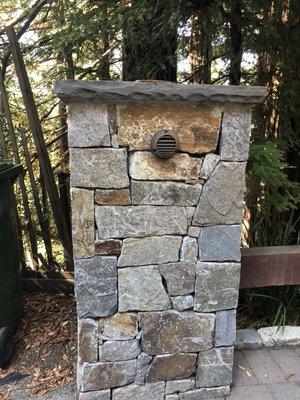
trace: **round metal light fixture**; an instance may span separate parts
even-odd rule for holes
[[[159,158],[164,159],[168,159],[174,156],[178,150],[179,146],[179,144],[178,140],[175,135],[168,131],[160,131],[153,136],[151,143],[151,149],[154,155],[155,155]]]

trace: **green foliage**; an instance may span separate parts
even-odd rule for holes
[[[278,287],[259,288],[250,290],[242,290],[240,294],[239,309],[239,314],[243,316],[242,318],[244,321],[243,325],[252,328],[257,328],[265,326],[276,326],[280,327],[286,325],[300,325],[300,286],[280,286]]]
[[[289,180],[286,172],[289,167],[284,160],[283,153],[274,141],[269,140],[262,143],[251,145],[249,163],[248,161],[247,190],[246,202],[250,212],[250,219],[249,242],[250,246],[286,245],[299,243],[299,232],[297,232],[297,226],[299,223],[299,219],[295,218],[297,209],[300,203],[300,184]]]

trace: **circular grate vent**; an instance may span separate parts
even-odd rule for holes
[[[158,157],[163,159],[167,159],[173,157],[178,149],[179,144],[177,138],[170,132],[166,131],[162,131],[157,133],[153,136],[151,143],[151,148],[153,153]]]

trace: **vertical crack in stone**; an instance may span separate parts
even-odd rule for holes
[[[161,273],[162,284],[165,290],[167,295],[170,297],[168,291],[167,283],[166,280],[162,274]]]
[[[216,148],[215,153],[215,154],[220,155],[220,151],[221,141],[222,131],[224,115],[225,111],[223,110],[221,114],[221,118],[219,130],[219,134]]]

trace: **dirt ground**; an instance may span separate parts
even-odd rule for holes
[[[21,388],[29,396],[35,398],[62,387],[74,386],[76,354],[76,317],[74,296],[61,294],[52,295],[41,293],[28,293],[24,295],[25,309],[24,317],[15,336],[15,352],[13,360],[8,369],[0,371],[0,400],[11,400],[13,392]],[[5,383],[7,379],[21,378],[24,374],[27,377],[11,383]]]

